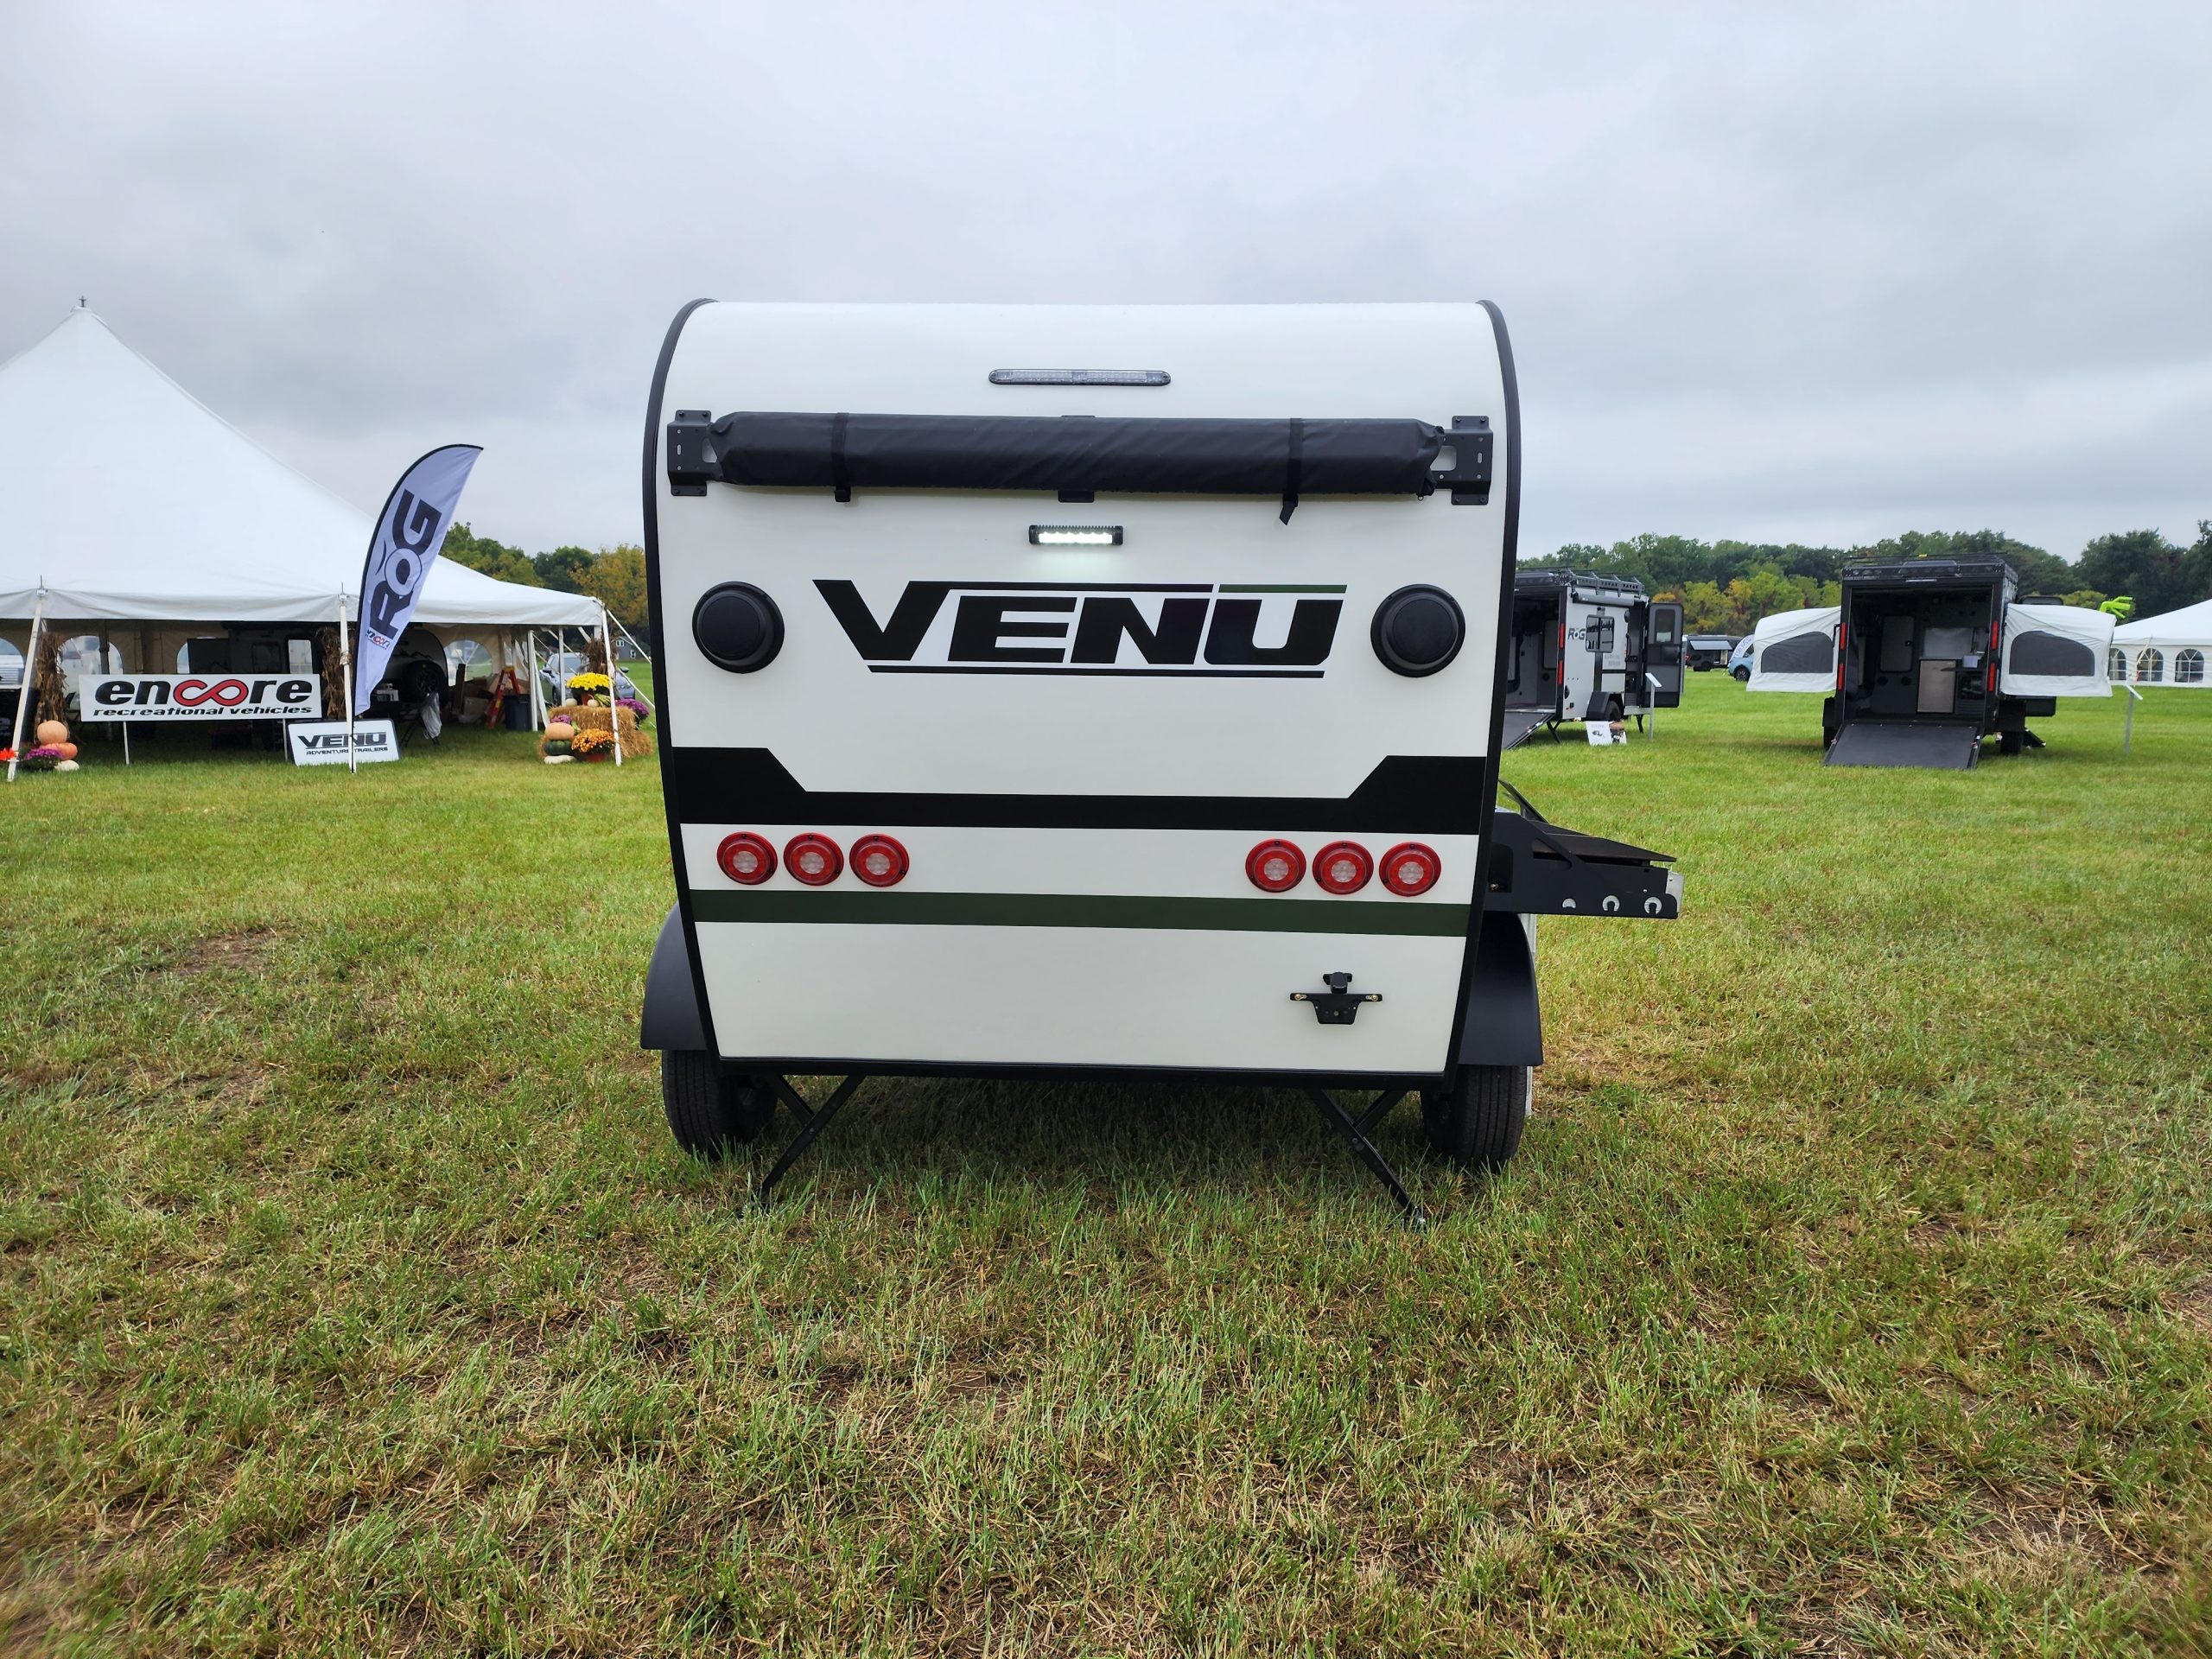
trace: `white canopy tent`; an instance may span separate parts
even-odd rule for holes
[[[2186,607],[2120,625],[2112,633],[2109,666],[2113,680],[2204,689],[2212,685],[2207,665],[2212,662],[2212,598]]]
[[[136,630],[107,630],[126,669],[173,672],[175,661],[127,659],[174,652],[179,625],[351,624],[372,524],[369,515],[276,460],[122,342],[94,312],[80,306],[37,343],[0,366],[0,635],[23,652],[29,681],[33,634],[51,625],[130,623]],[[448,640],[476,637],[512,665],[526,661],[520,637],[541,626],[606,631],[607,615],[596,599],[499,582],[445,559],[432,567],[413,620]]]

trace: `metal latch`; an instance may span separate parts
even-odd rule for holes
[[[1453,505],[1488,505],[1491,484],[1494,439],[1488,416],[1453,416],[1446,442],[1454,452],[1454,465],[1449,469],[1432,472],[1431,477],[1435,487],[1449,489]]]
[[[1377,1003],[1383,1000],[1380,994],[1352,994],[1347,989],[1354,976],[1350,972],[1324,973],[1323,981],[1331,988],[1322,993],[1294,992],[1289,995],[1292,1001],[1308,1003],[1313,1008],[1319,1024],[1353,1024],[1361,1004]]]
[[[709,482],[719,476],[719,459],[714,445],[713,415],[709,410],[677,410],[667,428],[666,467],[671,495],[705,496]]]

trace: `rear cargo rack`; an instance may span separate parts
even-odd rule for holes
[[[963,416],[829,412],[712,412],[677,410],[667,427],[666,469],[672,494],[702,496],[713,481],[738,486],[829,489],[842,501],[857,488],[1036,492],[1081,501],[1103,493],[1280,497],[1286,523],[1302,494],[1425,496],[1443,489],[1460,505],[1488,503],[1495,441],[1488,416],[1455,416],[1448,428],[1414,419],[1260,419],[1089,416]]]
[[[1522,810],[1493,812],[1491,858],[1484,898],[1485,910],[1511,914],[1604,916],[1672,919],[1680,916],[1681,877],[1660,866],[1673,861],[1672,855],[1566,829],[1547,821],[1512,785],[1498,780]]]

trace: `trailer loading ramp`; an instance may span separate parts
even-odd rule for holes
[[[1529,738],[1537,728],[1556,718],[1555,709],[1550,705],[1517,707],[1510,705],[1503,710],[1503,721],[1500,752],[1514,748]]]
[[[1955,722],[1856,721],[1846,724],[1827,753],[1826,766],[1971,770],[1979,760],[1981,731],[1978,726]]]

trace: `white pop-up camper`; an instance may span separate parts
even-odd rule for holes
[[[1755,631],[1750,690],[1828,693],[1821,719],[1827,765],[1967,769],[1978,764],[1983,736],[1995,733],[2005,755],[2042,746],[2025,721],[2053,714],[2059,696],[2109,696],[2104,669],[2115,620],[2101,611],[2015,601],[2016,574],[2002,559],[1857,561],[1844,567],[1840,605],[1780,613],[1761,620]]]
[[[1680,885],[1656,855],[1497,810],[1502,620],[1511,602],[1520,457],[1515,382],[1503,326],[1487,306],[1042,308],[697,304],[677,318],[654,379],[645,450],[645,505],[667,808],[679,897],[650,970],[642,1040],[663,1052],[664,1098],[678,1141],[709,1156],[760,1135],[780,1099],[802,1127],[760,1185],[764,1196],[866,1076],[918,1074],[1231,1078],[1301,1087],[1410,1211],[1411,1201],[1364,1131],[1415,1090],[1432,1144],[1462,1161],[1495,1166],[1516,1150],[1541,1049],[1532,959],[1534,913],[1673,917]],[[806,1103],[791,1077],[842,1076],[826,1103]],[[1332,1090],[1380,1091],[1356,1118]]]
[[[1618,721],[1680,704],[1684,659],[1682,607],[1674,602],[1651,602],[1637,580],[1553,569],[1522,570],[1516,576],[1505,683],[1504,747],[1511,748],[1538,728],[1568,721]]]

